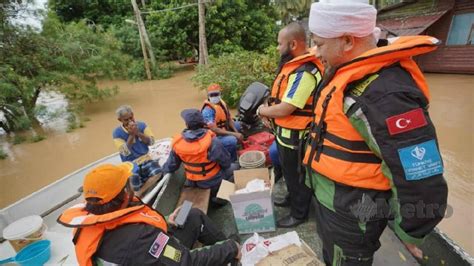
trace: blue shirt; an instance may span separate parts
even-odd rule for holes
[[[215,124],[215,115],[216,111],[211,108],[207,106],[201,111],[205,123],[208,124]]]
[[[114,142],[116,146],[119,150],[120,156],[123,162],[128,161],[133,161],[143,156],[148,154],[149,148],[148,150],[148,145],[142,142],[139,137],[136,137],[134,143],[130,146],[127,145],[127,142],[129,135],[128,131],[122,126],[118,126],[113,132],[113,136]],[[138,121],[137,122],[138,131],[144,134],[151,138],[153,143],[153,135],[151,131],[144,122]]]

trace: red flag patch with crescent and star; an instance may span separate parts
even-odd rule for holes
[[[422,108],[418,108],[402,114],[389,117],[385,121],[387,125],[390,135],[394,135],[413,130],[427,125],[427,122]]]

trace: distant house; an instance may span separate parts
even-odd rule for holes
[[[451,73],[459,73],[474,74],[474,0],[386,0],[376,5],[379,10],[377,24],[382,30],[386,37],[413,35],[429,35],[437,38],[443,42],[436,51],[429,54],[418,57],[417,60],[422,70],[428,72]]]

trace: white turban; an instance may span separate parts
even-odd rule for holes
[[[380,34],[380,29],[375,27],[377,11],[372,5],[368,4],[368,0],[320,0],[320,2],[314,3],[312,4],[309,17],[309,28],[312,33],[324,38],[336,38],[345,35],[350,35],[356,37],[366,37],[372,33],[377,40]]]

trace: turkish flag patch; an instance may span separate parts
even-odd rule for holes
[[[389,131],[390,135],[394,135],[413,130],[427,125],[427,122],[422,108],[418,108],[408,112],[390,117],[385,120]]]

